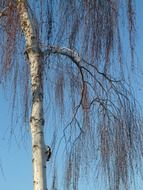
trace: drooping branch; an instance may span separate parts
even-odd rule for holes
[[[101,160],[101,167],[108,178],[108,182],[111,189],[119,190],[121,184],[126,187],[129,181],[128,177],[130,170],[133,171],[132,167],[134,162],[138,161],[138,158],[134,158],[137,149],[139,150],[138,156],[139,158],[141,154],[140,149],[142,143],[141,136],[142,131],[140,127],[140,122],[135,114],[136,107],[136,103],[132,95],[128,89],[126,83],[120,80],[115,80],[114,77],[110,77],[107,72],[101,71],[96,64],[86,61],[75,51],[71,49],[63,47],[55,46],[48,46],[47,50],[42,53],[45,57],[53,54],[66,56],[76,65],[79,71],[83,77],[82,80],[83,85],[82,90],[80,96],[81,98],[79,104],[75,108],[73,116],[71,120],[68,125],[64,128],[63,133],[62,139],[65,138],[66,145],[66,149],[70,143],[71,147],[70,162],[72,159],[73,167],[77,168],[80,164],[80,156],[85,157],[82,155],[88,156],[85,153],[87,149],[82,148],[84,143],[88,148],[88,154],[94,156],[95,151],[89,146],[92,142],[95,149],[96,149],[95,138],[93,135],[93,131],[97,133],[98,138],[99,152]],[[80,126],[78,123],[78,116],[77,112],[82,105],[83,102],[83,111],[85,107],[85,111],[83,117],[83,122]],[[95,114],[99,123],[95,126],[84,127],[84,123],[90,125],[90,119],[93,115],[92,114]],[[67,132],[72,126],[73,124],[75,129],[76,127],[78,131],[72,140],[71,136],[72,132],[68,137]],[[86,95],[87,91],[90,92],[87,102],[84,103],[84,99]],[[76,176],[74,172],[70,180],[72,181],[72,177]],[[140,139],[140,143],[136,142],[136,139]],[[69,162],[68,170],[71,167]],[[134,131],[135,127],[138,130]],[[86,91],[87,85],[88,89]],[[92,108],[92,113],[90,111]]]
[[[83,58],[75,51],[69,48],[57,46],[48,46],[48,47],[43,53],[44,56],[48,56],[52,54],[63,55],[71,59],[72,61],[77,67],[81,75],[82,85],[81,97],[80,102],[77,107],[78,109],[82,103],[83,97],[84,99],[85,84],[87,84],[87,81],[85,79],[85,75],[84,77],[85,72],[95,81],[96,81],[101,88],[106,94],[107,92],[100,80],[99,81],[96,75],[92,73],[93,70],[96,71],[97,74],[110,83],[111,87],[114,89],[115,93],[119,94],[121,93],[117,92],[117,89],[115,85],[116,83],[120,83],[121,81],[122,80],[117,80],[107,75],[109,74],[99,71],[99,70],[95,64],[92,64],[87,61]],[[84,62],[87,65],[83,65]],[[93,101],[92,99],[91,103]],[[95,97],[94,100],[96,99]]]
[[[69,48],[62,47],[58,46],[48,46],[47,50],[44,51],[43,55],[45,56],[49,56],[51,54],[59,54],[64,55],[70,58],[76,65],[80,70],[84,69],[88,70],[83,66],[80,64],[83,62],[90,66],[94,69],[95,69],[98,74],[103,76],[103,77],[109,81],[114,82],[119,82],[119,80],[115,80],[110,78],[108,75],[103,72],[99,71],[97,67],[94,65],[90,63],[89,63],[85,60],[75,51]],[[88,71],[89,73],[89,70]]]
[[[96,65],[89,63],[84,59],[75,51],[69,48],[62,47],[58,46],[48,46],[48,48],[43,52],[43,56],[47,57],[48,56],[52,54],[63,55],[71,59],[72,61],[77,67],[81,75],[82,84],[81,97],[79,104],[75,107],[77,108],[76,111],[77,113],[77,111],[81,105],[84,98],[85,89],[87,84],[91,86],[91,84],[85,80],[85,76],[83,75],[87,74],[95,81],[96,81],[102,90],[107,94],[107,92],[106,88],[97,77],[94,73],[93,75],[93,70],[97,72],[96,73],[108,82],[118,96],[118,92],[119,94],[121,93],[117,91],[116,85],[114,84],[119,83],[121,83],[121,80],[117,80],[107,75],[109,74],[99,71],[99,70]],[[89,108],[95,100],[97,100],[97,98],[96,96],[91,102]],[[87,65],[83,65],[84,62]],[[94,88],[93,90],[95,90]],[[98,99],[100,99],[99,97]]]
[[[49,55],[53,53],[54,54],[59,54],[64,55],[70,58],[73,62],[74,63],[76,64],[77,68],[78,68],[81,75],[82,82],[82,86],[81,97],[79,105],[76,107],[80,107],[80,106],[82,103],[83,98],[84,94],[85,86],[85,81],[84,76],[81,65],[81,60],[82,60],[78,53],[71,49],[57,46],[48,46],[48,49],[45,51],[44,51],[43,55],[45,56]]]

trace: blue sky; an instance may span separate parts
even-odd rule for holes
[[[0,87],[0,143],[0,190],[31,190],[33,186],[32,181],[32,177],[31,146],[29,134],[28,130],[24,140],[22,139],[20,130],[17,124],[16,129],[17,130],[11,131],[10,108],[10,104],[9,97],[11,96],[7,90],[5,95],[3,88]],[[136,75],[130,80],[134,85],[137,98],[141,104],[143,109],[143,74],[143,65],[143,50],[143,15],[142,11],[143,5],[143,0],[137,0],[137,29],[138,33],[137,37],[137,41],[136,60],[137,66],[135,66],[135,71]],[[138,185],[137,190],[142,190],[142,184],[141,180],[137,177],[137,183]],[[93,190],[88,185],[85,190]],[[83,190],[83,186],[81,189]],[[130,189],[133,190],[135,189]],[[12,132],[12,136],[11,133]]]
[[[0,109],[1,107],[0,116],[1,123],[0,126],[0,132],[1,130],[0,137],[0,171],[0,189],[7,190],[9,189],[14,190],[19,190],[17,189],[24,190],[24,189],[28,190],[32,189],[32,175],[31,160],[31,156],[29,138],[27,138],[28,143],[22,142],[20,136],[20,132],[19,130],[15,130],[14,135],[13,133],[11,137],[11,130],[10,109],[10,105],[8,99],[7,101],[1,88],[0,89]],[[10,96],[10,94],[6,96]]]

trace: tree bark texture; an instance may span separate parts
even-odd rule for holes
[[[38,39],[34,30],[33,24],[31,20],[30,19],[30,15],[28,11],[28,9],[26,5],[26,0],[17,0],[17,6],[19,13],[20,17],[21,27],[25,37],[26,45],[26,49],[25,54],[26,52],[29,61],[30,69],[31,80],[32,100],[32,111],[30,120],[30,124],[32,140],[32,157],[33,166],[34,190],[45,190],[47,189],[46,178],[46,165],[45,150],[44,135],[43,130],[44,126],[43,105],[43,63],[42,54],[40,50]]]

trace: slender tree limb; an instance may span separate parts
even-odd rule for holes
[[[100,72],[96,66],[92,64],[87,62],[86,60],[82,59],[82,61],[86,63],[88,65],[95,69],[97,73],[101,75],[105,78],[110,82],[119,82],[122,80],[116,80],[112,79],[108,76],[106,76],[108,75],[103,72]]]
[[[53,53],[54,54],[59,54],[64,55],[70,58],[77,66],[81,71],[82,67],[84,69],[86,68],[81,65],[82,61],[86,63],[87,65],[93,67],[91,68],[95,69],[98,74],[101,75],[110,82],[120,82],[120,80],[115,80],[111,78],[104,73],[105,72],[100,72],[96,66],[90,63],[89,63],[85,60],[75,51],[69,48],[62,47],[58,46],[48,46],[48,47],[43,53],[44,56],[47,56]],[[89,73],[89,71],[87,68],[86,71],[87,69]]]

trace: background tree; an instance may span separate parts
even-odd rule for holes
[[[122,30],[126,31],[130,50],[130,60],[133,64],[135,43],[134,39],[135,31],[135,7],[133,1],[129,0],[125,2],[108,0],[95,0],[67,1],[59,0],[55,1],[49,0],[45,1],[7,0],[5,1],[1,0],[0,14],[1,20],[1,68],[1,82],[10,84],[12,81],[13,103],[13,109],[15,109],[16,101],[20,102],[23,118],[25,122],[30,122],[32,138],[34,182],[34,189],[46,190],[46,164],[44,134],[43,127],[45,122],[48,127],[49,134],[51,141],[53,156],[51,163],[53,169],[49,170],[53,175],[52,189],[60,188],[57,183],[58,174],[56,170],[56,164],[61,162],[58,155],[59,151],[65,157],[64,185],[65,189],[78,189],[81,171],[90,172],[90,166],[95,167],[95,171],[105,175],[106,182],[110,189],[129,189],[129,185],[133,176],[135,167],[138,168],[140,163],[139,160],[142,155],[142,132],[140,115],[137,111],[136,103],[128,85],[125,81],[127,74],[123,57],[123,43]],[[52,125],[44,119],[44,115],[48,121],[54,111],[55,126],[53,121]],[[123,19],[127,27],[124,29],[122,24]],[[29,111],[32,106],[32,115]],[[61,122],[59,127],[59,115]]]

